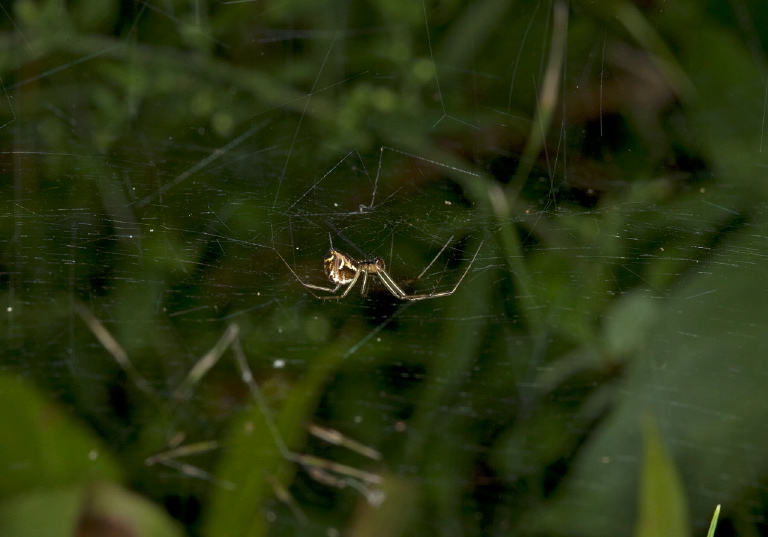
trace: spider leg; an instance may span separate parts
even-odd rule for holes
[[[299,283],[303,285],[306,289],[313,289],[330,293],[336,293],[342,286],[342,284],[338,284],[335,288],[320,286],[303,282],[301,279],[287,262],[280,253],[275,250],[275,252],[278,256],[284,263]],[[328,298],[341,298],[339,297],[322,297],[315,294],[310,291],[311,294],[317,298],[321,299]]]
[[[429,269],[437,260],[447,247],[455,236],[451,236],[441,249],[436,255],[433,259],[423,270],[416,278],[415,281],[418,281]]]
[[[402,292],[399,287],[395,286],[402,294],[399,298],[410,301],[418,301],[427,299],[443,297],[452,295],[458,288],[468,273],[475,260],[478,255],[483,244],[483,242],[481,242],[477,250],[467,266],[467,267],[458,281],[451,290],[437,293],[419,294],[408,295]],[[394,285],[394,281],[390,283]],[[390,280],[389,275],[386,275]]]
[[[347,286],[345,290],[343,291],[341,295],[337,295],[316,297],[320,299],[333,300],[340,300],[346,297],[357,282],[360,275],[361,271],[357,270],[352,280]],[[338,284],[337,288],[342,286],[344,284]]]
[[[361,296],[366,296],[367,292],[368,274],[369,273],[365,271],[361,271],[363,272],[363,280],[361,286]]]
[[[387,289],[387,290],[397,298],[402,299],[407,299],[407,294],[398,286],[387,272],[387,271],[383,269],[379,269],[376,273],[382,283]]]
[[[309,289],[313,289],[323,291],[330,293],[334,293],[338,291],[338,289],[342,287],[343,284],[339,284],[333,288],[321,286],[306,283],[299,281],[303,286]]]

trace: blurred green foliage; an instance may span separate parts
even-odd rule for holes
[[[764,279],[767,158],[763,150],[768,12],[758,0],[553,2],[483,0],[424,2],[178,2],[15,0],[0,5],[0,139],[2,348],[0,367],[0,535],[70,535],[119,528],[137,535],[202,535],[649,535],[670,523],[669,534],[704,533],[715,504],[724,504],[717,535],[764,533],[767,429],[764,383],[768,334]],[[404,305],[377,288],[366,298],[354,291],[342,302],[316,300],[294,279],[278,252],[304,281],[319,284],[329,234],[336,246],[356,256],[383,255],[396,281],[419,292],[452,287],[479,247],[477,258],[454,296]],[[345,434],[341,446],[319,439],[306,428],[314,422]],[[449,247],[420,282],[413,281],[450,237]],[[375,448],[382,457],[365,458],[349,439]]]

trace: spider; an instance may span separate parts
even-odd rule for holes
[[[318,299],[333,300],[339,300],[346,297],[362,276],[361,295],[365,296],[367,289],[368,276],[376,276],[393,296],[401,300],[414,301],[450,296],[456,291],[471,267],[480,250],[482,242],[455,287],[448,291],[419,294],[408,294],[401,289],[389,274],[385,267],[384,259],[380,257],[364,260],[357,260],[348,255],[334,248],[332,244],[330,249],[324,260],[324,269],[327,277],[336,287],[327,287],[310,284],[303,282],[282,256],[278,254],[296,279]],[[451,237],[433,259],[416,279],[420,279],[443,252],[454,237]],[[317,290],[331,293],[331,296],[319,296],[310,290]],[[346,289],[339,295],[334,294],[345,285]]]

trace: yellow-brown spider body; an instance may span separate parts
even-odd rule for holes
[[[324,261],[324,266],[325,274],[332,283],[336,285],[345,285],[351,283],[355,278],[358,272],[362,272],[370,274],[376,274],[385,269],[385,264],[383,258],[377,257],[370,260],[357,261],[346,254],[332,248],[328,253]]]
[[[280,256],[295,278],[317,298],[328,300],[339,300],[345,298],[361,278],[361,294],[365,296],[369,276],[376,277],[392,295],[401,300],[414,301],[450,296],[455,292],[469,271],[480,251],[481,243],[465,270],[453,288],[447,291],[426,293],[409,294],[403,291],[389,274],[386,269],[384,260],[380,257],[359,261],[344,253],[333,248],[329,251],[323,261],[324,270],[327,277],[334,287],[326,287],[303,282],[286,261]],[[451,238],[442,248],[435,257],[415,280],[419,280],[434,263],[450,243]],[[318,296],[312,290],[331,293],[327,296]],[[336,294],[341,288],[347,286],[340,294]]]

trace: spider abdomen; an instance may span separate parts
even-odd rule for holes
[[[325,274],[332,283],[343,285],[351,283],[359,270],[356,268],[357,262],[345,254],[336,250],[330,250],[324,261]]]

